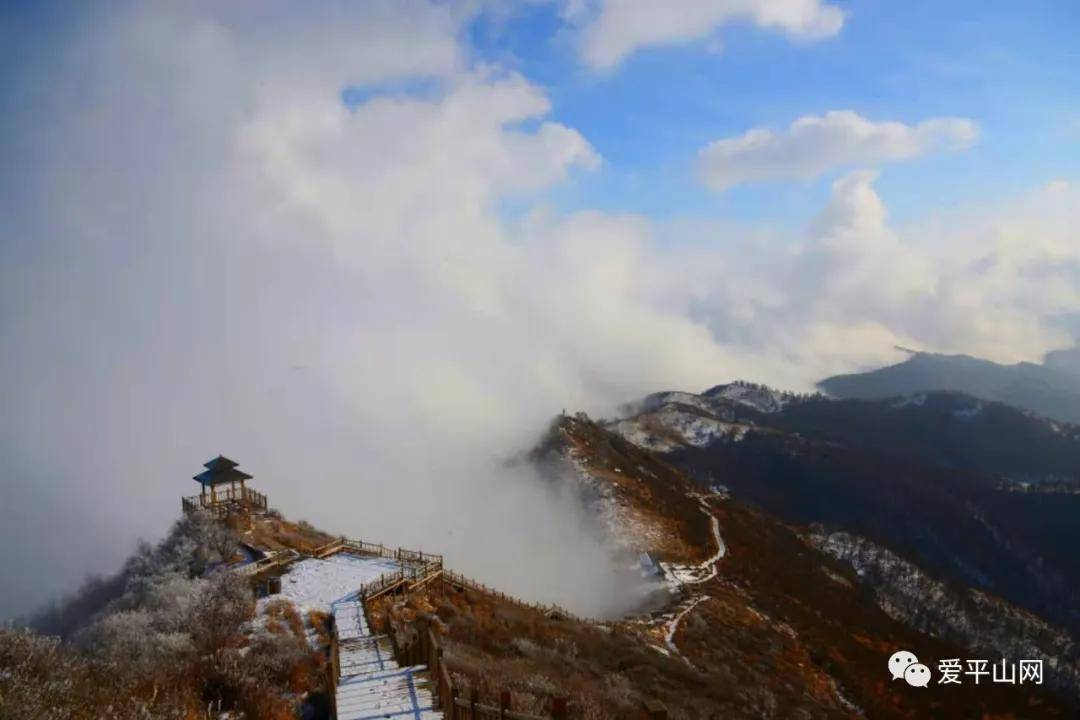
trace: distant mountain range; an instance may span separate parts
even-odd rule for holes
[[[788,522],[850,533],[906,558],[942,580],[1002,597],[1075,632],[1080,632],[1080,614],[1073,599],[1080,594],[1080,563],[1071,549],[1080,517],[1080,428],[1008,406],[953,392],[933,392],[876,400],[848,400],[796,395],[738,382],[699,393],[658,392],[627,408],[623,418],[609,421],[607,427],[633,444],[657,453],[705,487],[720,487]]]
[[[1066,422],[1080,423],[1080,347],[1048,353],[1042,364],[1025,362],[1012,365],[1004,365],[965,355],[946,355],[916,352],[904,362],[864,373],[832,376],[817,384],[822,391],[835,398],[876,399],[943,390],[965,393],[982,399],[1006,403]]]

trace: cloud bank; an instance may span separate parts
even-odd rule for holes
[[[668,0],[664,2],[652,2],[648,0],[599,0],[596,7],[576,5],[573,15],[586,17],[581,55],[589,66],[597,70],[611,70],[639,49],[703,40],[728,23],[740,21],[748,22],[762,29],[780,32],[797,39],[816,40],[832,37],[839,33],[844,23],[844,14],[838,7],[815,0],[787,0],[780,2],[769,0]]]
[[[109,4],[72,19],[69,32],[53,47],[29,43],[17,73],[5,78],[17,113],[5,120],[6,187],[3,256],[0,309],[5,349],[0,364],[6,411],[1,422],[4,615],[22,610],[89,571],[109,571],[129,552],[136,536],[157,537],[178,510],[177,495],[194,493],[197,465],[221,451],[240,461],[279,509],[337,532],[445,552],[450,564],[520,594],[598,614],[621,602],[598,531],[571,494],[503,464],[530,447],[560,408],[604,408],[677,376],[702,385],[721,361],[704,328],[665,302],[662,286],[640,270],[648,261],[648,228],[635,218],[532,216],[518,228],[505,224],[499,205],[508,198],[526,201],[571,175],[597,167],[598,155],[576,130],[545,119],[550,103],[542,90],[511,71],[467,65],[458,38],[468,15],[451,4],[394,2],[294,5]],[[347,86],[367,92],[353,108],[341,102]]]
[[[730,244],[724,252],[697,250],[680,258],[694,307],[691,315],[706,322],[717,342],[744,361],[757,355],[760,371],[779,383],[802,386],[805,373],[821,378],[839,364],[858,369],[899,359],[893,345],[952,353],[968,353],[1004,362],[1036,360],[1049,348],[1070,346],[1074,342],[1080,310],[1080,249],[1073,240],[1075,223],[1080,221],[1080,192],[1075,185],[1060,180],[992,208],[976,207],[892,227],[886,206],[874,188],[877,172],[859,169],[834,181],[830,199],[800,240],[765,244],[756,241]]]
[[[934,118],[911,125],[895,122],[873,122],[852,111],[831,111],[822,116],[804,116],[794,121],[785,131],[777,133],[766,128],[754,128],[739,136],[715,141],[702,150],[699,156],[699,173],[704,182],[716,192],[744,183],[785,180],[810,180],[834,169],[862,165],[876,165],[910,160],[936,151],[965,149],[977,141],[978,127],[972,120],[961,118]]]

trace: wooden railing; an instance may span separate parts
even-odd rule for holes
[[[397,589],[418,589],[437,579],[460,589],[475,591],[512,604],[540,612],[548,617],[559,617],[591,624],[605,624],[604,620],[581,617],[556,604],[528,602],[507,594],[483,583],[443,567],[443,555],[398,548],[392,549],[380,544],[340,537],[318,546],[298,542],[297,550],[282,551],[240,568],[240,572],[252,575],[289,563],[303,556],[322,558],[345,551],[363,555],[372,555],[396,561],[403,567],[383,574],[358,588],[358,597],[365,602]]]
[[[361,540],[353,540],[342,537],[341,541],[343,549],[347,549],[360,554],[376,555],[388,559],[393,559],[405,565],[422,564],[433,562],[437,562],[441,565],[443,559],[442,555],[435,554],[401,548],[392,549],[380,544],[368,543]]]
[[[339,537],[317,546],[300,541],[294,543],[295,547],[270,553],[259,560],[237,568],[237,572],[254,577],[287,565],[304,557],[325,558],[336,553],[345,551],[365,555],[374,555],[384,558],[394,560],[403,566],[398,569],[381,575],[359,589],[360,596],[378,596],[406,584],[410,587],[419,587],[431,581],[442,570],[442,556],[403,548],[391,549],[381,545]]]
[[[533,715],[512,710],[512,694],[508,690],[501,693],[498,707],[480,703],[478,689],[472,688],[467,698],[455,685],[444,658],[444,652],[438,637],[429,622],[423,622],[415,642],[404,648],[399,647],[390,628],[390,616],[388,608],[385,612],[385,622],[396,660],[400,666],[426,666],[433,685],[433,698],[436,709],[442,711],[445,720],[477,720],[484,718],[495,720],[549,720],[544,716]],[[564,720],[567,713],[567,698],[554,698],[550,705],[550,719]],[[369,612],[368,606],[364,604],[365,613]]]
[[[444,712],[444,716],[451,720],[460,719],[475,720],[479,718],[518,720],[548,720],[543,716],[536,716],[511,710],[511,695],[509,691],[503,691],[500,696],[500,706],[496,707],[479,703],[478,692],[475,688],[471,690],[469,699],[457,696],[457,689],[452,689],[452,699],[453,711]],[[565,698],[553,698],[549,708],[550,718],[557,720],[567,716],[567,702]]]
[[[384,573],[373,580],[367,583],[362,584],[358,590],[358,598],[363,602],[369,601],[398,588],[404,585],[407,581],[405,576],[404,569],[396,571]]]
[[[330,541],[321,546],[313,547],[306,553],[316,558],[324,558],[341,551],[343,548],[343,539],[339,538]]]
[[[436,709],[442,711],[445,720],[546,720],[549,718],[515,711],[511,708],[511,695],[508,690],[501,693],[499,707],[480,703],[478,689],[472,688],[467,699],[455,685],[443,656],[443,648],[430,623],[425,621],[419,629],[417,640],[405,648],[399,647],[392,629],[390,610],[387,606],[384,610],[384,626],[392,644],[395,660],[402,666],[426,666],[433,684],[433,697]],[[438,579],[453,585],[485,593],[522,606],[549,611],[553,609],[569,615],[559,607],[526,603],[442,567],[442,556],[399,550],[394,556],[410,564],[397,571],[384,574],[359,589],[358,596],[369,627],[373,627],[371,615],[373,600],[396,589],[412,590]],[[565,720],[567,713],[567,698],[553,698],[550,705],[550,719]]]
[[[266,556],[258,560],[240,567],[237,570],[240,574],[252,576],[268,571],[278,567],[282,567],[292,562],[301,557],[300,553],[294,550],[289,549],[266,554]]]
[[[373,555],[390,558],[395,557],[395,551],[381,544],[369,543],[359,540],[354,540],[342,538],[344,547],[360,554]]]
[[[338,682],[340,675],[340,654],[338,634],[334,615],[330,614],[328,618],[330,634],[330,645],[328,649],[327,680],[328,693],[331,706],[330,718],[337,718],[336,698]]]
[[[424,555],[428,557],[437,557],[438,559],[416,564],[405,565],[398,570],[382,574],[375,579],[360,586],[358,590],[358,597],[362,603],[366,603],[389,592],[399,589],[414,589],[422,586],[439,576],[442,571],[442,563],[441,556]],[[416,553],[417,557],[424,554]]]
[[[329,554],[346,551],[392,559],[402,564],[400,569],[386,573],[359,588],[357,595],[369,627],[374,627],[371,616],[374,600],[392,591],[417,589],[433,581],[440,580],[452,586],[481,593],[497,599],[552,616],[574,619],[583,622],[600,624],[605,621],[577,617],[558,605],[525,602],[463,575],[444,568],[442,556],[399,548],[392,550],[381,544],[374,544],[342,537],[317,547],[311,548],[313,552]],[[553,697],[548,707],[549,716],[532,715],[512,709],[512,694],[505,690],[499,695],[499,706],[480,703],[478,689],[470,689],[467,696],[463,690],[456,686],[444,658],[444,650],[438,637],[429,621],[421,619],[416,641],[403,648],[398,646],[391,624],[389,607],[384,609],[384,621],[396,661],[402,667],[427,666],[432,683],[435,709],[442,711],[445,720],[567,720],[568,702],[566,697]],[[332,699],[340,678],[339,641],[336,626],[331,634],[327,672]],[[653,720],[664,720],[668,713],[661,704],[647,701],[644,716]]]
[[[420,565],[432,562],[437,562],[441,565],[443,559],[442,555],[435,554],[401,548],[391,548],[381,544],[371,543],[361,540],[356,540],[341,536],[319,546],[302,543],[298,543],[298,549],[305,554],[315,557],[325,557],[340,552],[346,551],[361,555],[367,555],[376,556],[395,561],[407,566]]]
[[[537,611],[549,617],[558,617],[591,624],[602,624],[606,621],[593,618],[586,618],[575,615],[564,608],[554,603],[550,604],[527,602],[448,569],[443,569],[440,574],[442,581],[448,584],[462,589],[475,591],[512,604]]]
[[[268,500],[266,495],[257,491],[245,487],[243,490],[243,498],[246,503],[254,507],[264,511],[268,509]]]
[[[226,488],[211,494],[203,494],[186,497],[182,497],[182,510],[186,515],[199,510],[205,510],[218,514],[226,513],[235,506],[242,506],[247,509],[267,511],[268,507],[267,496],[249,488]]]

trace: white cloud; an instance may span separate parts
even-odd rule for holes
[[[197,464],[220,451],[236,457],[284,512],[351,535],[443,551],[451,564],[515,592],[597,613],[622,601],[594,526],[574,499],[502,462],[533,445],[559,408],[605,409],[678,375],[704,384],[719,360],[706,329],[665,304],[648,278],[647,226],[639,221],[596,216],[532,218],[520,229],[505,226],[498,206],[506,196],[528,197],[600,162],[588,141],[573,129],[544,119],[550,107],[544,92],[517,74],[462,65],[457,18],[442,3],[394,2],[306,7],[295,27],[293,6],[169,5],[109,6],[76,32],[68,52],[54,48],[20,67],[20,81],[38,88],[10,121],[18,132],[4,139],[7,154],[30,203],[4,196],[5,237],[0,246],[0,326],[9,342],[0,361],[6,412],[0,422],[0,522],[9,550],[0,560],[1,586],[0,609],[23,608],[48,588],[115,567],[139,535],[158,536],[178,511],[177,494],[191,494]],[[339,99],[345,85],[393,85],[418,76],[435,79],[431,92],[378,94],[350,111]],[[44,548],[40,557],[20,553],[23,544]]]
[[[934,118],[910,125],[898,122],[873,122],[852,111],[831,111],[822,116],[804,116],[794,121],[785,131],[777,133],[766,128],[755,128],[740,136],[715,141],[701,151],[699,159],[701,178],[713,189],[719,191],[747,182],[811,179],[831,170],[856,165],[872,165],[909,160],[935,151],[963,149],[973,144],[979,135],[977,125],[971,120],[960,118]]]
[[[836,36],[844,23],[844,14],[838,7],[815,0],[668,0],[661,2],[650,0],[600,0],[584,28],[582,52],[584,60],[594,69],[605,70],[613,68],[638,49],[702,40],[724,25],[736,21],[748,21],[761,28],[781,32],[796,38],[814,40]],[[574,16],[585,15],[579,4]]]
[[[1080,317],[1080,253],[1072,230],[1080,220],[1080,195],[1075,187],[1059,181],[1024,197],[989,208],[978,207],[897,227],[888,224],[886,207],[873,187],[875,172],[856,171],[837,179],[829,202],[801,242],[746,246],[731,242],[722,250],[697,250],[678,260],[696,317],[707,322],[725,351],[773,382],[800,386],[834,373],[898,359],[891,346],[898,344],[932,351],[973,354],[1003,362],[1039,359],[1045,351],[1073,344],[1069,321]]]

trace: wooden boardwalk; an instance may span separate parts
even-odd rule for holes
[[[403,720],[437,720],[443,717],[442,712],[434,709],[434,701],[427,666],[400,667],[394,659],[393,648],[388,636],[372,634],[365,619],[362,601],[358,597],[333,603],[333,613],[338,640],[339,676],[336,691],[337,720],[374,720],[384,718],[399,718]]]

